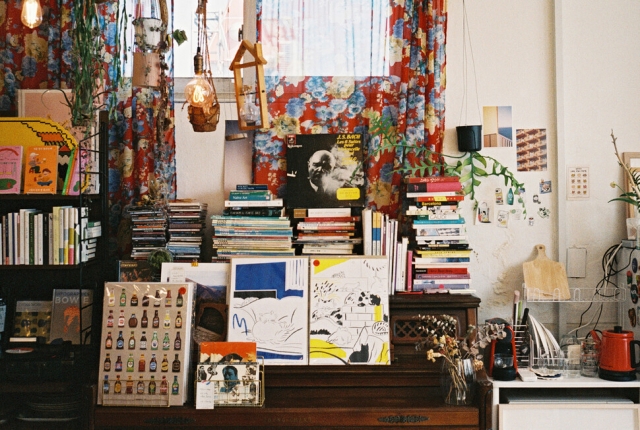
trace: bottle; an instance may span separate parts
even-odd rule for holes
[[[507,204],[509,205],[513,205],[514,201],[514,194],[512,188],[509,188],[509,190],[507,196]]]
[[[180,362],[178,356],[178,354],[175,354],[175,358],[173,362],[172,363],[172,372],[176,373],[180,372]]]
[[[150,378],[149,386],[148,389],[148,393],[153,395],[156,391],[156,384],[153,374]]]
[[[131,331],[131,334],[128,343],[128,349],[132,350],[135,349],[135,345],[136,341],[135,340],[134,331]]]
[[[116,380],[114,384],[114,393],[116,394],[120,394],[121,392],[121,384],[120,375],[116,375]]]
[[[144,394],[145,390],[145,384],[143,378],[143,376],[141,375],[137,384],[137,394]]]
[[[128,324],[130,328],[134,328],[137,327],[138,320],[137,319],[135,313],[132,313],[130,318],[128,322]]]
[[[167,293],[165,299],[165,307],[171,307],[172,305],[171,290],[167,290]]]
[[[115,363],[115,371],[117,372],[121,372],[122,370],[122,365],[121,356],[117,356],[117,359]]]
[[[133,383],[132,376],[129,376],[126,382],[126,394],[133,394]]]
[[[108,379],[108,375],[106,375],[104,376],[103,389],[103,394],[108,394],[110,390],[110,384]]]
[[[178,395],[179,393],[179,386],[177,378],[177,376],[174,376],[174,380],[172,386],[172,395]]]
[[[147,311],[145,310],[144,309],[143,314],[141,321],[141,327],[143,328],[147,328],[148,326],[148,322]]]
[[[125,325],[125,319],[124,310],[120,310],[120,314],[118,320],[118,327],[124,327]]]
[[[181,311],[178,311],[177,314],[175,321],[175,328],[182,328],[182,320]]]
[[[176,306],[178,307],[182,307],[183,305],[183,297],[181,291],[179,290],[177,299],[176,300]]]
[[[130,303],[131,306],[138,306],[138,297],[135,291],[134,291],[131,298]]]
[[[109,372],[111,369],[111,363],[110,354],[108,353],[107,352],[103,367],[103,369],[105,372]]]
[[[164,328],[170,328],[171,321],[170,316],[170,312],[167,310],[165,314],[164,320],[163,324]]]
[[[108,306],[110,307],[114,307],[115,305],[115,297],[114,292],[113,290],[109,290],[108,293]]]
[[[109,330],[107,337],[105,341],[105,348],[108,349],[112,349],[112,344],[113,340],[112,339],[111,333]]]
[[[143,331],[141,336],[139,348],[142,350],[146,350],[147,348],[147,342],[146,333],[147,332]]]
[[[111,309],[107,318],[107,326],[108,328],[113,327],[114,321],[113,311]]]
[[[180,332],[177,332],[176,335],[174,342],[174,350],[180,350],[181,348],[181,341]]]
[[[151,342],[151,350],[157,350],[159,341],[158,340],[157,333],[158,332],[154,331]]]
[[[169,350],[171,341],[170,343],[169,333],[167,332],[165,332],[162,349],[165,350]]]
[[[148,307],[149,305],[149,296],[147,294],[143,294],[142,299],[142,306],[144,307]]]
[[[152,356],[149,367],[149,371],[151,372],[155,372],[157,369],[157,362],[155,354],[152,354]]]
[[[168,384],[165,376],[163,376],[162,379],[160,386],[160,393],[161,395],[165,395],[168,394]]]
[[[152,322],[152,327],[155,328],[159,328],[159,319],[158,312],[156,309],[155,312]]]
[[[160,302],[161,300],[159,290],[156,290],[154,303],[154,307],[158,307],[160,306]]]
[[[138,365],[138,372],[144,372],[146,368],[146,363],[144,354],[141,354],[140,357]]]
[[[122,288],[122,291],[120,297],[120,306],[126,306],[126,293],[124,288]]]
[[[134,354],[130,353],[127,361],[126,370],[128,372],[134,372],[134,360],[133,355]]]
[[[163,359],[161,363],[161,372],[168,372],[169,368],[168,360],[167,358],[167,354],[163,354]]]
[[[116,349],[123,349],[124,347],[124,341],[122,333],[122,331],[119,331],[119,333],[118,337],[116,341]]]

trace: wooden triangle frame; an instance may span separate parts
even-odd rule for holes
[[[249,130],[269,128],[264,71],[263,66],[267,63],[262,54],[262,48],[260,43],[253,44],[246,40],[242,40],[241,44],[233,60],[229,69],[234,72],[234,85],[238,116],[238,124],[240,130]],[[241,117],[240,113],[244,105],[245,97],[241,72],[245,68],[249,68],[255,66],[256,78],[256,98],[259,103],[260,117],[260,121],[259,125],[247,125]],[[253,61],[243,62],[244,53],[248,53],[253,57]]]

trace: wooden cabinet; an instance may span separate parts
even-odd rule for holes
[[[448,406],[443,402],[439,387],[439,368],[424,359],[423,353],[416,353],[414,343],[421,334],[410,328],[418,314],[450,314],[458,317],[462,327],[476,323],[477,309],[481,300],[472,296],[412,295],[393,296],[390,301],[392,324],[392,341],[395,353],[392,365],[385,366],[266,366],[265,373],[266,396],[264,407],[219,407],[212,410],[197,410],[192,406],[164,408],[130,408],[97,406],[95,410],[95,429],[106,429],[115,426],[124,429],[130,428],[172,426],[190,428],[259,428],[263,429],[300,428],[368,428],[373,427],[451,429],[486,429],[491,405],[490,384],[486,379],[479,382],[474,404],[469,406]]]

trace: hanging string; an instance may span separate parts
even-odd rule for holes
[[[468,21],[466,6],[466,1],[463,0],[462,7],[463,5],[463,38],[462,36],[463,44],[463,94],[460,118],[465,120],[462,122],[467,125],[467,111],[468,113],[467,104],[468,103],[467,96],[467,85],[468,75],[467,71],[468,67],[467,54],[467,44],[468,44],[471,57],[473,72],[475,86],[476,100],[476,104],[478,109],[478,113],[480,120],[482,117],[480,111],[478,92],[477,76],[475,68],[475,64]]]

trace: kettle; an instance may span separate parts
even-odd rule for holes
[[[640,354],[636,354],[636,347],[640,347],[640,341],[634,340],[632,331],[623,331],[621,326],[614,326],[614,330],[603,330],[601,339],[595,329],[590,332],[600,352],[599,371],[599,378],[612,381],[631,381],[636,380],[636,370],[640,365]]]

